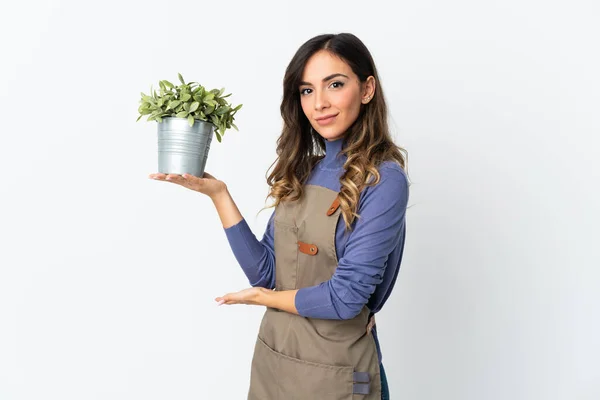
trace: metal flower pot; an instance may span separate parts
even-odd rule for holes
[[[199,177],[203,176],[206,163],[215,127],[212,123],[196,120],[193,126],[189,125],[187,118],[165,117],[158,125],[158,172],[168,174],[180,174],[187,173]]]

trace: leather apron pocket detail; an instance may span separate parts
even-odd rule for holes
[[[336,197],[335,199],[328,210],[326,214],[329,216],[330,216],[339,208],[340,204],[339,197]]]
[[[316,399],[339,400],[352,400],[354,388],[354,368],[350,366],[338,366],[311,362],[288,356],[276,351],[269,346],[259,337],[256,343],[255,355],[252,364],[251,386],[249,399],[274,400],[296,400]]]
[[[318,247],[314,244],[311,244],[300,241],[298,241],[298,245],[299,251],[305,254],[312,255],[316,255],[318,251]]]

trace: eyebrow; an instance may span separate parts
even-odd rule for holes
[[[325,82],[334,78],[340,76],[347,78],[349,77],[341,73],[334,73],[322,79],[322,82]],[[301,80],[300,85],[308,85],[312,86],[312,84],[308,82],[302,81]]]

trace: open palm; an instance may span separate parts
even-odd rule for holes
[[[197,191],[211,197],[224,190],[226,186],[224,182],[217,179],[209,173],[204,172],[203,177],[198,177],[188,174],[181,174],[183,175],[174,174],[154,173],[149,175],[149,178],[174,183],[180,185],[189,189]]]

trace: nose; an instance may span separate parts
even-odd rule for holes
[[[329,106],[328,100],[325,91],[317,90],[315,92],[315,97],[314,95],[315,100],[314,107],[316,111],[319,111]]]

